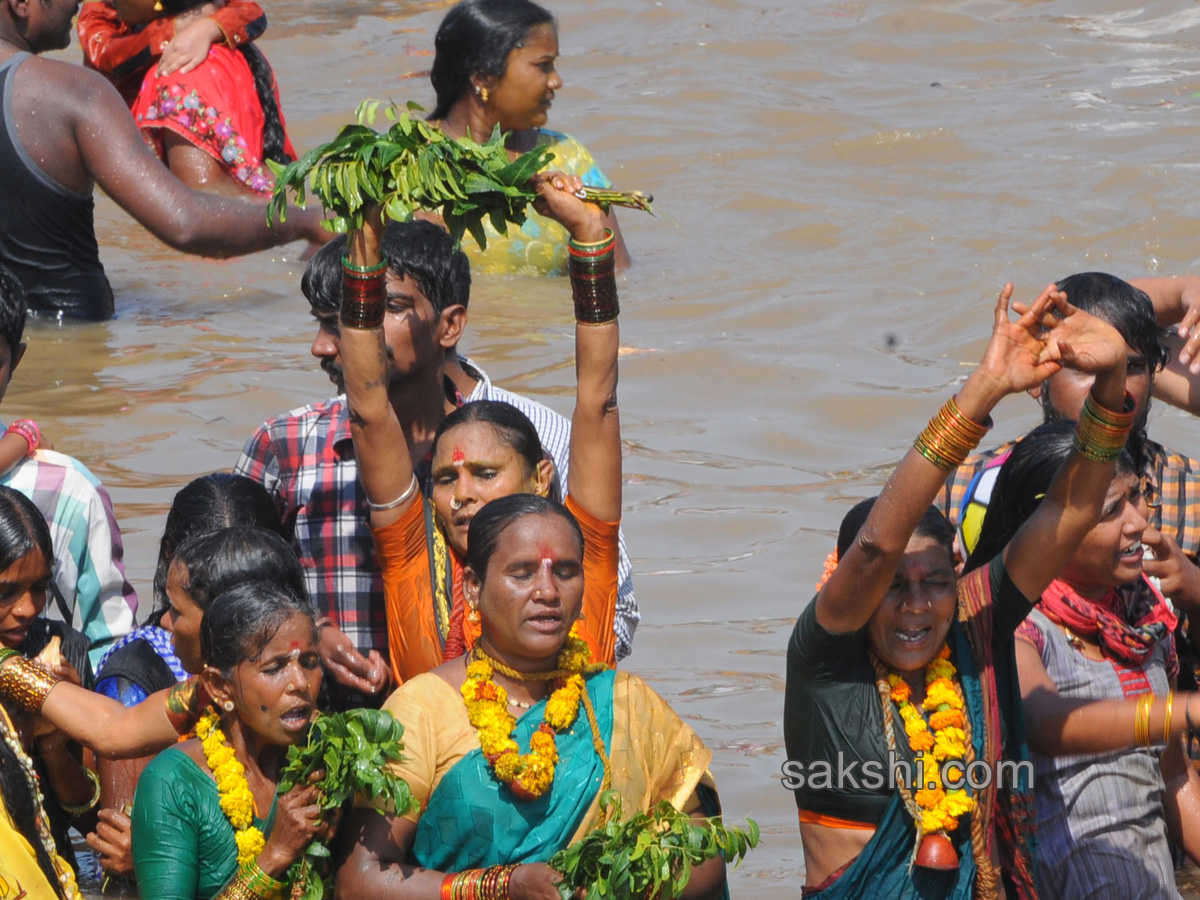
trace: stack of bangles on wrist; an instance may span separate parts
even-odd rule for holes
[[[602,324],[615,320],[620,313],[615,277],[615,239],[611,230],[606,230],[606,239],[595,243],[581,243],[571,239],[568,246],[568,266],[577,323]]]
[[[241,866],[235,878],[224,887],[215,900],[277,900],[282,897],[285,886],[283,882],[275,879],[265,873],[253,859]]]
[[[16,701],[23,711],[35,715],[39,714],[46,699],[52,689],[62,680],[21,656],[17,651],[6,648],[6,652],[0,655],[0,696]],[[10,661],[8,657],[17,657]]]
[[[952,396],[914,442],[915,449],[934,465],[946,470],[954,469],[963,462],[992,426],[991,417],[983,425],[972,420],[961,411]]]
[[[1077,423],[1073,444],[1075,449],[1086,458],[1094,462],[1107,463],[1116,459],[1123,451],[1137,411],[1136,399],[1126,390],[1123,411],[1118,413],[1104,408],[1089,395],[1085,400],[1082,412]]]
[[[383,324],[386,308],[386,298],[385,283],[388,266],[386,259],[373,266],[359,266],[351,263],[344,255],[342,259],[343,281],[343,291],[340,316],[341,324],[346,327],[366,330],[379,327]]]
[[[12,422],[5,431],[5,435],[16,434],[23,438],[28,444],[27,456],[32,455],[37,449],[41,441],[40,429],[32,419],[23,419]]]
[[[509,900],[508,885],[513,872],[517,867],[516,863],[482,869],[472,869],[457,873],[447,875],[443,881],[440,894],[441,900]]]

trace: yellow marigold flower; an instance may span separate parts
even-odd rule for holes
[[[948,660],[936,659],[927,664],[926,675],[927,682],[936,679],[948,679],[952,677],[955,672],[954,666]]]
[[[932,713],[929,720],[929,726],[936,731],[949,727],[961,728],[964,723],[964,716],[960,710],[952,709],[940,710]]]
[[[494,764],[494,770],[497,778],[504,782],[511,782],[517,774],[519,770],[520,760],[516,753],[512,752],[508,752],[497,758]]]
[[[933,833],[947,829],[948,819],[939,809],[926,810],[922,815],[922,828],[925,833]]]
[[[474,681],[486,681],[493,679],[494,671],[492,665],[488,662],[484,660],[472,660],[467,667],[467,679]]]
[[[906,719],[905,724],[906,732],[910,738],[927,731],[927,727],[925,721],[919,717]]]
[[[948,792],[942,806],[946,813],[951,816],[959,816],[971,812],[974,808],[976,801],[963,790],[954,790]]]
[[[558,754],[555,740],[552,736],[539,731],[533,734],[531,740],[531,753],[536,754],[543,758],[552,765],[558,761]]]
[[[907,702],[899,707],[899,713],[903,721],[907,722],[916,721],[924,721],[919,710],[910,703]]]
[[[238,864],[243,864],[257,858],[265,845],[264,834],[257,828],[249,828],[234,834],[238,849]]]

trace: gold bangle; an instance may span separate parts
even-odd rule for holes
[[[953,396],[930,421],[914,443],[914,448],[934,465],[946,470],[954,469],[963,462],[991,427],[991,418],[981,424],[964,415]]]
[[[22,657],[13,659],[9,664],[0,668],[0,694],[16,701],[25,712],[35,715],[39,714],[50,691],[62,680],[46,671],[31,661]]]
[[[90,799],[85,803],[77,806],[64,803],[60,799],[59,804],[64,811],[73,816],[81,815],[93,809],[99,804],[101,796],[101,787],[99,779],[94,771],[85,767],[83,770],[88,779],[92,782],[93,788],[93,793]]]
[[[1172,717],[1174,696],[1175,692],[1169,689],[1167,697],[1165,718],[1163,736],[1163,743],[1169,745],[1170,741],[1170,729]]]
[[[1139,696],[1135,710],[1134,725],[1134,737],[1136,745],[1146,747],[1150,746],[1149,721],[1151,712],[1154,702],[1154,697],[1152,693],[1147,693]]]

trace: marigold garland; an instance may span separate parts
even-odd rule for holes
[[[467,664],[467,678],[461,690],[471,724],[478,730],[481,750],[491,765],[497,779],[509,785],[517,796],[541,797],[552,784],[558,756],[555,735],[569,729],[577,718],[585,686],[582,674],[588,667],[590,660],[589,646],[573,630],[557,659],[558,671],[573,673],[560,682],[547,701],[543,720],[531,736],[529,753],[521,754],[512,734],[517,721],[508,710],[507,690],[494,682],[495,669],[490,659],[482,655]]]
[[[197,722],[196,733],[200,739],[205,758],[217,784],[221,808],[235,830],[239,866],[256,859],[266,844],[262,831],[253,825],[254,798],[246,777],[244,766],[237,760],[220,727],[220,719],[216,712],[209,712]]]
[[[953,831],[959,826],[958,818],[974,809],[975,801],[964,789],[946,790],[941,780],[940,768],[943,763],[957,760],[960,773],[966,770],[963,761],[966,754],[965,714],[961,692],[955,681],[956,669],[951,661],[949,647],[944,645],[936,657],[926,667],[926,696],[920,706],[930,714],[927,722],[923,713],[911,701],[911,687],[898,675],[890,672],[887,677],[891,690],[891,698],[896,704],[912,749],[931,754],[938,765],[924,768],[923,775],[924,782],[914,794],[914,799],[922,811],[920,826],[922,834]]]

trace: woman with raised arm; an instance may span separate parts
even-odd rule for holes
[[[971,898],[1034,896],[1025,827],[1028,823],[1028,780],[1019,777],[1024,740],[1013,658],[1013,631],[1096,520],[1134,416],[1124,391],[1126,346],[1114,328],[1070,306],[1051,284],[1015,323],[1008,318],[1009,284],[996,304],[994,333],[980,364],[919,437],[876,499],[859,504],[844,518],[838,538],[836,566],[800,617],[789,646],[785,730],[789,759],[785,784],[795,790],[806,864],[806,894],[820,897]],[[990,426],[990,412],[1002,397],[1031,388],[1058,369],[1061,362],[1097,375],[1070,455],[1055,478],[1040,509],[990,562],[961,580],[955,580],[952,527],[931,505],[948,472],[964,459]],[[979,765],[1004,784],[980,777]]]
[[[1200,780],[1185,758],[1183,739],[1200,719],[1200,695],[1174,690],[1179,665],[1172,636],[1178,612],[1200,613],[1200,572],[1172,540],[1149,527],[1143,476],[1128,453],[1122,453],[1106,497],[1102,516],[1064,565],[1017,632],[1016,655],[1033,763],[1038,827],[1038,888],[1041,898],[1178,897],[1168,836],[1195,860],[1200,859]],[[1072,423],[1056,422],[1040,426],[1016,444],[999,472],[968,571],[983,560],[1040,505],[1053,475],[1071,450]],[[1158,576],[1153,583],[1146,576],[1152,568]]]
[[[345,267],[346,288],[342,307],[340,347],[358,474],[371,507],[371,521],[384,582],[392,669],[398,684],[474,647],[480,631],[478,613],[463,598],[463,571],[471,519],[489,500],[515,493],[548,494],[553,470],[527,417],[506,403],[468,403],[442,420],[433,436],[431,455],[432,491],[427,499],[415,471],[415,461],[387,393],[387,358],[382,325],[385,314],[408,317],[411,328],[441,327],[416,280],[407,275],[385,291],[386,264],[379,255],[380,223],[375,219],[350,236]],[[576,402],[573,414],[566,505],[584,530],[588,575],[581,630],[597,661],[615,662],[614,618],[617,586],[617,539],[621,501],[620,425],[616,402],[618,328],[612,233],[606,231],[600,210],[573,197],[578,178],[554,174],[537,176],[538,207],[563,222],[572,235],[572,287],[576,310]]]

